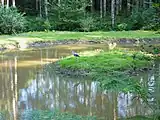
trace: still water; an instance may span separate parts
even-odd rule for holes
[[[34,110],[38,109],[47,110],[59,110],[63,112],[67,111],[81,115],[95,115],[106,120],[116,120],[119,118],[128,117],[132,117],[138,115],[147,115],[151,114],[154,110],[151,108],[160,105],[160,95],[158,94],[160,91],[160,65],[156,60],[152,70],[137,76],[137,80],[140,80],[142,84],[148,88],[150,92],[148,100],[153,105],[150,107],[143,103],[141,99],[136,99],[134,95],[130,93],[119,93],[103,91],[98,87],[98,83],[89,79],[91,78],[82,78],[61,76],[56,74],[55,71],[51,71],[48,63],[54,62],[68,55],[71,55],[71,50],[74,50],[78,52],[86,50],[91,50],[102,49],[107,50],[108,48],[105,44],[95,45],[86,45],[80,44],[78,45],[61,45],[48,48],[39,48],[27,51],[18,51],[3,53],[0,56],[0,111],[4,111],[8,113],[8,119],[12,120],[16,120],[18,118],[17,115],[22,112],[28,110]],[[47,65],[47,67],[43,67]]]

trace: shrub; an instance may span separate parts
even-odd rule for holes
[[[71,20],[67,19],[60,19],[62,20],[55,21],[55,23],[53,25],[55,30],[66,31],[79,31],[80,27],[79,21],[77,20],[73,20],[69,19]]]
[[[131,15],[127,21],[128,21],[127,25],[128,23],[128,29],[131,30],[136,30],[142,28],[144,24],[144,22],[142,18],[142,9],[138,9],[138,11],[137,8],[133,9],[132,13],[131,14]]]
[[[26,17],[27,22],[26,27],[26,31],[41,31],[45,30],[45,19],[38,17],[33,17],[29,16],[31,17]]]
[[[49,21],[50,20],[45,20],[43,26],[45,29],[45,30],[49,31],[51,29],[51,25]]]
[[[145,9],[140,8],[137,10],[138,9],[133,9],[132,13],[128,20],[127,25],[128,23],[128,29],[136,30],[138,29],[157,30],[160,28],[160,23],[159,19],[160,21],[158,14],[156,13],[158,13],[156,9],[157,8],[152,7],[151,8]]]
[[[117,29],[121,31],[126,30],[127,30],[127,24],[126,23],[122,23],[118,25],[117,28]]]
[[[93,16],[92,14],[92,17],[94,21],[92,24],[91,31],[95,31],[99,30],[103,31],[107,31],[111,30],[111,21],[109,16],[108,18],[108,16],[104,18],[100,18],[98,14],[94,14]]]
[[[80,19],[79,23],[80,21],[80,25],[84,32],[85,31],[90,31],[93,27],[94,23],[94,19],[92,17],[88,17],[86,18]]]
[[[0,32],[3,34],[9,34],[21,32],[24,30],[25,26],[25,22],[26,22],[24,17],[23,16],[24,14],[19,13],[16,8],[8,7],[10,8],[2,7],[1,5],[0,10]]]

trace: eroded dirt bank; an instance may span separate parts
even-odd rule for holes
[[[28,43],[24,43],[22,44],[18,42],[17,42],[10,44],[4,44],[0,45],[0,51],[8,50],[9,48],[9,50],[22,48],[39,47],[44,47],[57,45],[66,44],[96,44],[107,43],[105,44],[112,42],[116,42],[118,44],[130,44],[134,45],[143,44],[151,44],[160,45],[160,38],[133,38],[135,39],[127,38],[120,38],[118,39],[103,39],[87,40],[75,40],[71,39],[69,40],[65,40],[49,41],[37,41]]]

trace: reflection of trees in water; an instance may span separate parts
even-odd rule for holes
[[[37,74],[36,79],[31,82],[29,87],[25,89],[21,89],[20,99],[20,108],[23,109],[59,109],[62,111],[69,111],[83,115],[92,115],[105,116],[105,119],[116,119],[119,117],[129,117],[137,115],[145,115],[150,113],[152,111],[146,107],[142,103],[141,99],[133,99],[134,95],[130,93],[126,94],[122,93],[108,92],[102,92],[98,89],[98,85],[97,82],[95,82],[85,79],[85,82],[83,79],[79,78],[72,78],[68,77],[58,76],[52,71],[45,70],[40,73]]]
[[[2,64],[1,69],[1,77],[2,81],[0,81],[0,111],[6,111],[10,114],[7,119],[9,120],[9,119],[13,120],[17,120],[17,115],[18,111],[17,100],[18,93],[17,92],[17,57],[15,56],[13,60],[4,60],[2,55],[1,64]]]
[[[157,62],[155,62],[154,67],[152,73],[151,71],[149,75],[148,79],[149,78],[147,82],[149,93],[150,93],[148,98],[148,102],[150,106],[151,106],[155,113],[156,114],[158,114],[159,116],[160,112],[160,93],[159,95],[160,91],[160,64]]]
[[[85,82],[82,78],[73,78],[58,76],[52,71],[48,68],[41,71],[35,75],[37,71],[36,66],[16,69],[16,58],[4,60],[2,56],[1,60],[3,65],[0,69],[1,72],[0,77],[0,110],[5,110],[15,114],[17,109],[17,99],[18,99],[18,106],[20,110],[33,109],[54,109],[56,108],[62,111],[69,111],[84,115],[92,115],[105,116],[105,120],[116,119],[119,117],[131,116],[149,114],[151,110],[142,105],[142,101],[139,99],[131,99],[135,96],[133,94],[129,94],[110,92],[102,92],[97,88],[98,84],[90,81],[85,78]],[[140,77],[141,83],[149,89],[152,95],[147,99],[154,102],[151,102],[156,108],[160,103],[160,99],[159,95],[160,89],[159,77],[160,71],[158,63],[155,67],[155,71],[146,74]],[[39,62],[43,62],[43,58],[50,58],[55,55],[56,57],[60,57],[60,52],[54,51],[42,50],[41,52],[35,53],[40,57]],[[27,87],[19,90],[17,83],[22,84],[21,88],[24,87],[25,80],[29,81]],[[18,69],[18,76],[15,74]],[[16,97],[18,96],[17,90],[19,93],[19,98]],[[16,80],[17,76],[19,79]]]

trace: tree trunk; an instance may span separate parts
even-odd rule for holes
[[[45,4],[45,15],[47,21],[48,19],[48,7],[47,9],[48,5],[48,0],[43,1],[45,2],[44,6]]]
[[[143,8],[146,8],[146,2],[145,4],[146,0],[143,0]]]
[[[120,14],[119,13],[119,0],[116,0],[116,15]]]
[[[9,0],[7,0],[6,7],[9,8]]]
[[[38,1],[40,0],[36,0],[36,10],[38,10]]]
[[[112,24],[112,28],[114,28],[115,24],[115,0],[112,0],[111,3],[111,18]]]
[[[90,0],[91,6],[91,11],[93,14],[95,10],[94,7],[94,0]]]
[[[152,0],[149,0],[149,7],[152,7]]]
[[[58,0],[58,5],[60,9],[61,4],[61,0]],[[61,15],[60,17],[60,11],[58,11],[58,17],[60,20]]]
[[[42,0],[39,0],[39,14],[41,18],[42,16]]]
[[[102,2],[104,1],[100,0],[100,16],[102,19],[103,15],[103,3]]]
[[[122,0],[119,0],[119,11],[123,10],[122,9]]]
[[[136,0],[136,7],[138,11],[139,8],[139,0]]]
[[[107,2],[108,1],[104,0],[104,16],[106,16],[106,8]]]
[[[15,2],[15,0],[12,0],[12,6],[15,7],[16,7]]]
[[[131,6],[131,0],[127,0],[127,14],[129,15],[130,14]]]
[[[4,6],[4,0],[1,0],[1,5]]]

